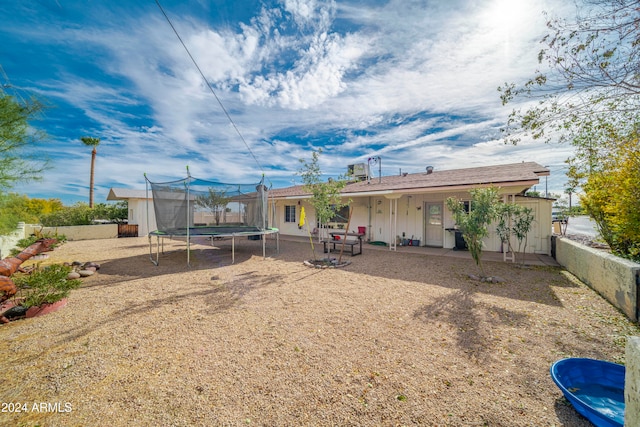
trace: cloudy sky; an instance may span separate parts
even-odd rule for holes
[[[543,10],[562,16],[574,8],[564,0],[263,0],[167,0],[154,1],[18,0],[4,4],[0,16],[0,81],[7,92],[36,93],[51,106],[35,125],[49,134],[37,150],[54,161],[43,182],[15,188],[32,197],[59,198],[67,204],[88,200],[90,149],[78,139],[83,136],[100,137],[95,176],[95,202],[105,202],[110,187],[145,189],[144,173],[153,181],[168,181],[186,176],[186,165],[196,178],[251,184],[263,175],[276,188],[299,182],[300,159],[310,159],[312,149],[322,148],[321,169],[330,177],[347,172],[347,166],[380,156],[383,175],[423,171],[427,165],[447,169],[528,161],[551,167],[552,175],[536,189],[561,192],[566,180],[562,163],[571,153],[570,147],[525,141],[516,146],[504,145],[499,130],[513,106],[502,107],[496,87],[508,82],[523,82],[536,71],[540,39],[546,32]]]

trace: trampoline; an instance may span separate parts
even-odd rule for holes
[[[215,238],[231,238],[232,246],[232,263],[235,263],[235,237],[245,237],[250,238],[254,236],[259,238],[263,242],[262,249],[263,257],[266,257],[266,244],[265,239],[261,236],[269,234],[275,234],[276,240],[276,251],[279,252],[279,230],[276,228],[270,228],[262,230],[256,227],[248,226],[200,226],[198,227],[189,227],[189,229],[175,229],[163,231],[156,230],[149,233],[150,242],[154,235],[156,238],[156,252],[154,261],[152,250],[150,252],[151,261],[156,265],[159,265],[159,256],[160,252],[164,252],[163,241],[161,238],[171,238],[169,239],[202,236],[210,238],[212,246]],[[150,243],[150,249],[154,244]]]
[[[257,184],[233,184],[197,179],[188,174],[186,178],[174,181],[157,183],[152,182],[145,176],[147,183],[147,191],[152,190],[153,210],[157,229],[148,233],[150,261],[159,266],[160,252],[164,252],[164,238],[186,240],[187,248],[187,264],[190,264],[190,244],[193,237],[208,237],[212,245],[215,239],[231,238],[232,244],[232,263],[235,262],[235,238],[240,237],[262,241],[263,257],[266,257],[266,235],[275,234],[276,249],[279,253],[279,229],[269,226],[268,205],[268,190],[264,183],[264,178]],[[152,237],[156,237],[156,252],[154,258]],[[207,214],[212,224],[201,224]],[[150,210],[147,206],[147,220],[150,224]]]

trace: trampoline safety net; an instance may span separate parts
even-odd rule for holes
[[[152,182],[145,176],[152,193],[157,230],[169,234],[178,234],[200,224],[196,221],[196,215],[206,213],[212,220],[214,225],[238,225],[246,227],[254,227],[260,230],[268,229],[268,191],[263,180],[256,184],[231,184],[199,179],[190,176],[176,181],[156,183]]]

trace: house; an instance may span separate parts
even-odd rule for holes
[[[534,162],[519,163],[439,171],[428,167],[426,172],[372,178],[368,176],[366,164],[350,166],[349,170],[355,172],[356,179],[348,183],[342,191],[345,200],[350,199],[350,203],[329,226],[337,228],[344,228],[351,214],[350,231],[366,230],[366,240],[384,242],[392,249],[407,240],[422,246],[449,248],[456,247],[455,221],[445,202],[448,197],[455,197],[468,203],[471,189],[493,186],[498,187],[503,201],[516,203],[532,209],[534,221],[527,237],[526,252],[551,255],[552,214],[552,199],[524,196],[528,189],[539,183],[540,177],[550,175],[550,170]],[[300,208],[305,207],[306,220],[312,227],[316,225],[314,211],[309,202],[310,194],[305,192],[301,184],[290,187],[271,190],[268,197],[275,208],[275,218],[273,226],[279,228],[281,235],[304,236],[309,232],[298,227]],[[490,227],[490,234],[484,241],[484,250],[499,252],[503,249],[494,227]]]
[[[152,197],[150,191],[118,188],[111,188],[107,196],[107,201],[115,201],[128,200],[128,224],[134,225],[138,225],[138,236],[147,236],[150,231],[156,230],[156,223]]]
[[[525,196],[526,191],[540,182],[540,177],[550,175],[548,169],[534,162],[509,164],[449,170],[435,170],[429,167],[426,172],[370,178],[365,164],[350,168],[355,179],[347,184],[341,193],[352,202],[328,226],[339,229],[345,227],[351,214],[350,231],[365,230],[366,240],[384,242],[392,249],[407,239],[424,246],[448,248],[456,247],[455,219],[446,207],[445,200],[452,196],[464,201],[469,202],[471,189],[493,186],[498,187],[503,201],[514,202],[533,210],[534,221],[527,238],[526,252],[551,255],[552,213],[552,199]],[[269,225],[279,229],[281,235],[298,236],[307,236],[308,230],[298,228],[300,208],[305,207],[307,222],[313,229],[316,221],[313,208],[309,202],[311,195],[304,190],[302,185],[269,190],[269,211],[273,213]],[[138,235],[145,236],[156,229],[155,215],[151,195],[144,190],[111,188],[106,200],[128,200],[129,211],[128,224],[139,224]],[[484,241],[484,250],[499,252],[503,249],[494,227],[490,227],[490,234]],[[197,213],[202,216],[194,221],[209,224],[214,220],[206,217],[207,213]]]

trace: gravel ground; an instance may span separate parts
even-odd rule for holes
[[[55,313],[0,326],[0,355],[3,359],[0,425],[97,426],[351,426],[590,426],[564,399],[548,374],[551,363],[565,357],[590,357],[623,363],[626,335],[639,335],[639,329],[591,289],[560,269],[548,267],[521,268],[509,263],[486,262],[487,273],[507,279],[501,283],[480,283],[467,276],[478,271],[471,260],[409,253],[394,253],[366,248],[362,256],[346,257],[352,264],[338,269],[314,269],[302,265],[312,254],[309,244],[281,240],[279,255],[271,247],[263,260],[259,241],[236,241],[236,263],[231,265],[230,241],[215,241],[216,246],[192,245],[191,267],[187,267],[184,242],[167,241],[158,267],[150,262],[147,238],[69,242],[52,252],[45,262],[96,261],[102,268],[70,295],[68,305]]]

